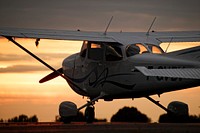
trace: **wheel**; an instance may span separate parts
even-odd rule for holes
[[[94,122],[95,114],[94,110],[94,106],[88,106],[85,110],[85,118],[87,123],[91,123]]]
[[[61,117],[61,122],[65,123],[63,124],[67,124],[71,123],[71,122],[73,118],[74,117]]]

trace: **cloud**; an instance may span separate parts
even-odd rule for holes
[[[0,73],[24,73],[29,72],[42,71],[46,71],[49,69],[44,67],[44,66],[29,65],[28,65],[12,65],[14,66],[3,67],[5,68],[0,68]]]
[[[23,61],[27,60],[26,61],[31,59],[26,55],[22,55],[8,54],[1,54],[0,52],[0,61]]]
[[[0,100],[1,98],[0,105],[16,104],[17,103],[19,104],[24,103],[22,104],[28,103],[40,105],[41,104],[58,104],[60,99],[64,99],[66,97],[65,94],[58,94],[52,93],[48,95],[47,95],[44,93],[36,93],[38,92],[34,93],[35,92],[28,93],[18,92],[17,94],[17,92],[14,94],[0,94]]]
[[[0,1],[0,19],[1,26],[15,27],[32,28],[44,28],[67,29],[74,29],[93,30],[104,31],[110,17],[114,16],[114,21],[109,30],[115,31],[120,29],[130,31],[140,30],[141,31],[145,31],[152,21],[153,17],[157,16],[159,23],[157,23],[157,27],[164,30],[176,28],[178,30],[184,30],[182,29],[191,30],[200,29],[200,17],[200,7],[199,9],[200,1],[198,0],[194,0],[190,1],[186,0],[150,0],[140,0],[142,1],[134,0],[100,0],[102,1],[96,0],[58,0],[60,1],[52,0],[42,0],[44,1],[36,0],[28,0],[30,1],[22,0],[15,1],[9,0],[4,1]]]
[[[35,60],[35,59],[28,55],[8,54],[4,54],[0,53],[0,61],[5,61],[3,62],[8,61],[6,62],[13,61],[30,61]],[[46,61],[51,61],[56,59],[57,61],[58,59],[62,60],[66,57],[70,55],[69,54],[59,53],[40,53],[36,55],[39,55],[37,56]]]

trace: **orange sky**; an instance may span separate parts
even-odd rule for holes
[[[58,115],[58,108],[59,104],[63,101],[71,101],[75,103],[79,106],[83,105],[87,99],[84,99],[71,90],[67,83],[60,77],[52,80],[48,82],[41,84],[38,83],[39,80],[51,72],[50,70],[28,55],[23,51],[5,39],[0,38],[0,103],[0,118],[7,119],[18,115],[23,113],[29,116],[36,114],[39,118],[40,121],[54,121],[56,115]],[[81,47],[82,42],[68,41],[42,40],[40,42],[39,48],[36,48],[34,44],[35,40],[31,39],[15,39],[22,44],[27,48],[39,56],[45,61],[57,69],[61,67],[61,64],[64,58],[75,52],[79,52]],[[137,107],[140,111],[148,115],[153,121],[157,121],[160,114],[165,113],[164,111],[143,97],[132,101],[131,99],[119,100],[115,100],[111,102],[107,102],[100,100],[95,104],[96,114],[96,118],[106,118],[110,121],[111,116],[119,110],[117,109],[127,106],[133,106]],[[190,114],[200,114],[200,103],[199,105],[200,97],[200,86],[195,88],[162,94],[160,99],[157,95],[152,97],[160,101],[163,105],[167,106],[169,102],[177,100],[182,101],[189,104]],[[169,52],[173,49],[181,48],[189,46],[195,46],[200,44],[198,43],[176,43],[170,45]],[[165,49],[166,45],[162,47]]]

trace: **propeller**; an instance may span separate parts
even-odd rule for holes
[[[57,73],[59,72],[62,73],[63,75],[63,69],[61,68],[57,70],[58,72],[56,72],[55,71],[46,76],[39,81],[39,83],[43,83],[53,79],[59,76],[61,76]]]

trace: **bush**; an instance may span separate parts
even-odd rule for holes
[[[29,117],[26,115],[22,114],[22,115],[17,116],[19,117],[16,116],[10,119],[8,119],[8,122],[38,122],[38,119],[36,115],[34,115],[30,117]]]
[[[125,107],[121,109],[115,114],[111,117],[111,122],[145,122],[143,123],[151,122],[151,119],[149,118],[144,114],[137,110],[137,108],[133,107],[129,108],[131,107]]]

